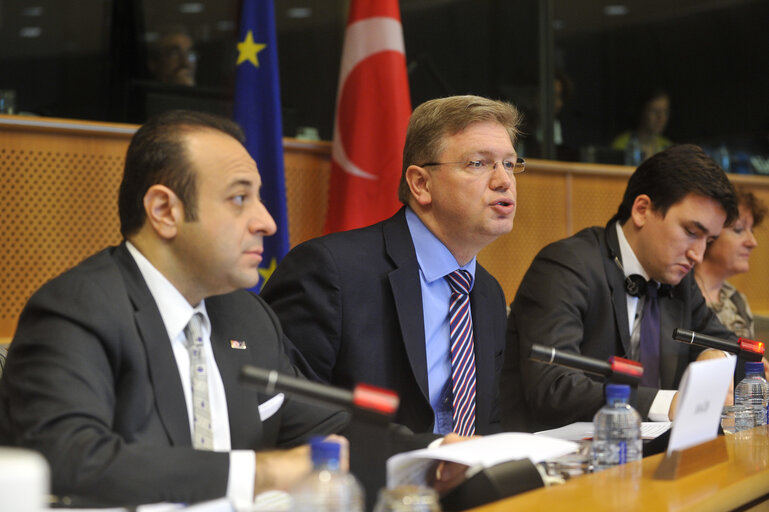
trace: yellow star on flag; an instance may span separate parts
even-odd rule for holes
[[[258,271],[261,276],[263,280],[262,283],[262,287],[265,285],[277,267],[277,258],[272,258],[269,263],[269,266],[266,268],[259,268]]]
[[[259,63],[257,54],[265,48],[266,48],[266,44],[254,43],[252,31],[249,30],[244,41],[238,43],[237,48],[239,53],[236,65],[239,65],[246,61],[250,61],[255,67],[259,67]]]

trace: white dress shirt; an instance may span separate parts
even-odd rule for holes
[[[211,326],[205,307],[204,301],[193,307],[159,270],[154,267],[131,242],[126,242],[127,249],[134,259],[156,303],[167,331],[169,339],[177,365],[186,403],[191,437],[193,433],[193,416],[189,353],[186,347],[186,340],[184,329],[194,313],[199,312],[203,316],[202,329],[204,351],[208,372],[209,401],[211,409],[214,444],[214,451],[230,452],[230,460],[227,496],[237,503],[251,503],[253,499],[255,471],[255,454],[249,450],[231,450],[230,427],[224,386],[213,353],[210,340]]]
[[[622,264],[626,277],[637,273],[649,281],[649,276],[637,258],[625,236],[620,223],[615,223],[617,233]],[[655,396],[649,411],[648,417],[652,421],[670,421],[668,415],[671,404],[677,390],[659,390]],[[639,298],[626,294],[629,333],[631,333],[631,354],[639,354],[640,335],[633,336],[634,328],[639,322],[638,316],[642,312],[638,311]]]

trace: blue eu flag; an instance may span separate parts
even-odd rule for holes
[[[273,272],[278,262],[288,251],[289,245],[282,138],[282,128],[277,43],[273,0],[243,0],[237,50],[237,62],[234,107],[234,119],[245,132],[247,150],[257,163],[262,179],[261,197],[277,225],[277,234],[265,238],[263,260],[259,272],[262,278],[253,290],[257,292]]]

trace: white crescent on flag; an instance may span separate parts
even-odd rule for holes
[[[405,50],[402,33],[402,27],[400,21],[386,17],[375,17],[357,21],[347,27],[343,51],[337,97],[337,111],[335,116],[332,149],[332,158],[346,173],[366,179],[377,180],[378,176],[365,171],[350,161],[343,145],[339,127],[339,108],[342,92],[348,76],[355,67],[370,56],[386,51],[395,51],[405,55]]]

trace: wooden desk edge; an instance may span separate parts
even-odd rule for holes
[[[769,496],[769,460],[764,460],[762,467],[756,468],[756,472],[727,484],[715,493],[709,492],[705,483],[696,491],[704,493],[700,500],[688,504],[685,496],[677,495],[675,491],[690,488],[683,494],[691,496],[691,487],[697,485],[698,478],[707,483],[708,473],[727,470],[737,464],[734,450],[735,438],[727,435],[726,440],[729,453],[728,461],[691,475],[674,480],[654,480],[653,476],[664,457],[664,453],[644,458],[640,463],[643,467],[641,481],[654,487],[657,495],[661,489],[668,489],[672,492],[666,493],[663,500],[668,505],[667,509],[681,511],[689,510],[700,512],[732,510],[740,506]],[[612,475],[608,473],[592,473],[572,480],[561,485],[536,489],[478,507],[470,510],[474,512],[499,512],[511,510],[523,511],[548,509],[552,512],[560,510],[573,510],[576,505],[568,499],[577,497],[579,493],[578,487],[594,490],[602,485],[611,485]],[[751,442],[760,443],[764,448],[769,442],[769,426],[755,428],[751,435]],[[579,505],[597,510],[612,510],[608,503],[601,504],[588,501]],[[643,504],[634,503],[625,510],[645,510]],[[676,498],[683,498],[685,502],[673,503]],[[650,493],[651,502],[655,496]],[[596,483],[600,478],[605,482]]]

